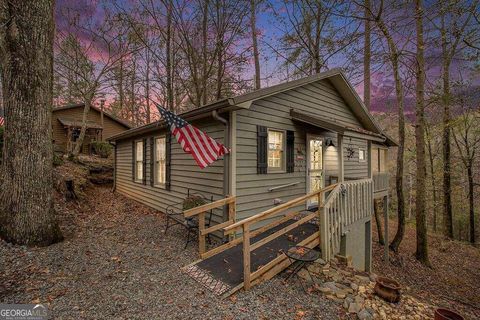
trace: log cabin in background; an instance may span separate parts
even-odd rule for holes
[[[72,152],[82,127],[84,104],[75,104],[58,107],[53,109],[52,118],[52,137],[55,151],[60,152]],[[92,105],[87,117],[87,129],[81,152],[84,153],[90,153],[90,144],[94,141],[104,141],[113,136],[121,133],[131,128],[129,123],[114,116]]]

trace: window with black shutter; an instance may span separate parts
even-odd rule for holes
[[[142,162],[143,160],[142,167],[142,172],[143,170],[142,178],[142,182],[145,186],[147,182],[146,172],[147,174],[147,140],[145,137],[142,141],[143,145],[143,155]]]
[[[267,174],[268,164],[267,160],[268,156],[268,131],[267,127],[263,126],[257,126],[257,173],[260,174]]]
[[[132,177],[132,181],[135,181],[136,177],[136,158],[136,154],[135,156],[136,150],[136,146],[135,141],[132,141],[132,172],[131,170]]]
[[[295,165],[294,152],[294,131],[287,130],[287,134],[286,141],[286,171],[290,173],[295,171],[294,170]]]
[[[165,151],[166,164],[165,169],[166,167],[165,173],[166,177],[165,178],[165,189],[170,191],[171,187],[171,134],[167,133],[166,138],[166,153]]]
[[[151,137],[150,140],[150,185],[153,186],[155,185],[155,170],[154,166],[155,156],[155,149],[154,145],[155,141],[155,137]]]

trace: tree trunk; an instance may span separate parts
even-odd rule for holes
[[[382,209],[380,206],[380,201],[376,199],[374,201],[374,215],[377,228],[377,231],[379,240],[379,244],[384,245],[385,243],[384,235],[382,226],[382,222],[381,215]]]
[[[475,218],[474,195],[474,183],[473,164],[474,160],[473,159],[469,159],[468,168],[467,166],[468,183],[468,187],[469,209],[469,227],[470,225],[469,239],[472,244],[475,244]]]
[[[451,141],[450,134],[451,136],[450,125],[450,75],[449,71],[450,63],[450,56],[448,48],[448,41],[445,28],[442,28],[441,33],[442,50],[443,68],[442,72],[443,86],[443,94],[442,98],[443,108],[443,132],[442,136],[443,154],[443,195],[444,233],[446,237],[453,238],[453,213],[451,197],[451,147],[450,143]],[[442,15],[442,26],[444,23],[444,18]]]
[[[398,223],[396,235],[390,245],[390,247],[394,252],[398,252],[399,245],[403,239],[405,231],[405,206],[403,184],[404,162],[405,130],[404,104],[403,93],[403,86],[399,68],[399,54],[394,41],[382,20],[377,20],[377,25],[384,35],[387,41],[389,49],[389,56],[392,64],[398,108],[399,142],[397,153],[396,181],[397,205],[397,209]]]
[[[255,69],[255,87],[254,87],[256,90],[261,88],[261,75],[259,58],[259,54],[257,38],[256,21],[256,0],[252,0],[250,1],[251,7],[251,11],[250,20],[252,36],[253,53]]]
[[[417,50],[416,56],[417,60],[416,87],[416,124],[415,128],[416,148],[416,197],[415,201],[416,213],[416,259],[426,265],[430,265],[428,254],[428,240],[426,218],[426,194],[425,190],[426,186],[426,171],[425,148],[425,124],[424,101],[425,71],[423,28],[423,9],[422,0],[416,0],[416,18]]]
[[[167,109],[174,112],[174,103],[173,82],[173,78],[172,55],[172,29],[173,31],[172,24],[172,13],[173,7],[172,0],[169,0],[167,7],[167,31],[166,40],[166,69],[167,77],[166,81],[167,89],[167,98],[166,96],[167,104]]]
[[[208,60],[207,62],[208,56],[207,50],[208,36],[207,38],[208,32],[208,18],[209,0],[205,0],[203,4],[204,5],[203,10],[202,33],[202,84],[201,101],[203,105],[207,105],[207,84],[208,80],[207,78]],[[196,106],[200,108],[200,105]]]
[[[145,52],[146,56],[146,63],[145,61],[146,67],[145,65],[146,69],[145,90],[145,94],[146,112],[146,122],[148,125],[151,121],[150,99],[150,57],[149,50],[147,47]]]
[[[370,68],[371,58],[371,49],[370,38],[371,30],[369,16],[370,2],[369,0],[365,0],[365,20],[365,27],[364,50],[364,102],[367,110],[371,111],[371,92],[370,88],[371,74]],[[377,228],[378,240],[381,245],[385,244],[384,234],[383,233],[382,226],[380,201],[374,199],[374,215]]]
[[[71,156],[75,157],[76,159],[82,150],[84,139],[86,134],[87,126],[88,115],[93,99],[93,95],[90,96],[86,98],[84,102],[84,108],[82,118],[82,125],[79,136],[77,139],[74,149],[71,154]]]
[[[437,231],[437,203],[436,182],[435,178],[434,161],[432,148],[431,143],[431,138],[428,133],[428,129],[426,129],[427,138],[429,155],[430,168],[431,182],[432,186],[433,208],[433,228],[436,233]]]
[[[0,237],[12,243],[31,245],[48,245],[62,239],[53,205],[52,186],[52,164],[53,152],[51,140],[51,112],[53,101],[53,47],[54,25],[53,15],[54,1],[42,0],[23,2],[14,2],[2,0],[0,4],[0,57],[5,124],[3,163],[0,167],[0,180],[2,184],[0,191]]]
[[[370,85],[371,77],[370,72],[371,54],[370,33],[371,35],[370,21],[368,18],[369,16],[370,0],[365,0],[365,17],[368,19],[365,19],[365,24],[364,47],[364,102],[368,110],[371,111],[370,100],[371,96],[370,95]]]

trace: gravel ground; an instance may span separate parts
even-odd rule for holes
[[[345,314],[338,305],[317,293],[305,294],[299,283],[294,281],[283,284],[283,274],[247,292],[242,291],[227,299],[221,300],[192,279],[181,272],[180,268],[196,260],[196,248],[192,245],[183,251],[185,236],[179,226],[164,234],[164,220],[160,214],[120,195],[111,193],[110,189],[105,187],[93,187],[86,191],[86,197],[83,201],[66,203],[59,198],[56,205],[65,238],[63,242],[44,248],[29,248],[10,245],[0,240],[0,303],[48,303],[56,319],[178,319],[327,319],[344,318]]]

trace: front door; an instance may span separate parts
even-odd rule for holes
[[[324,170],[323,159],[323,139],[318,136],[307,135],[307,192],[310,193],[319,190],[324,187],[324,175],[323,168]],[[310,206],[317,203],[318,199],[316,198],[311,198],[308,204]]]

